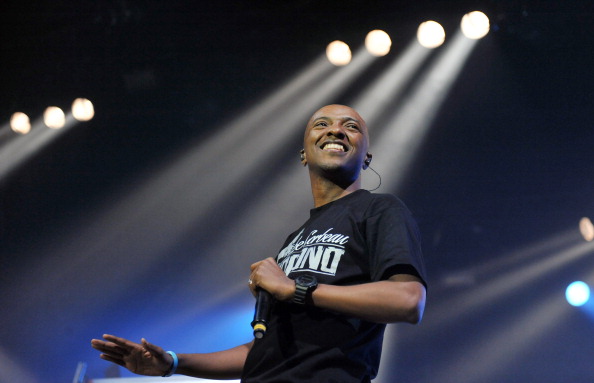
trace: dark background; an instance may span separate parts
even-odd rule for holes
[[[566,233],[566,248],[583,244],[576,227],[580,218],[594,212],[593,96],[593,7],[586,1],[261,1],[257,2],[123,1],[4,1],[1,6],[0,113],[6,124],[14,111],[25,111],[34,119],[50,104],[68,106],[76,96],[92,99],[97,117],[68,131],[0,181],[0,276],[1,280],[0,381],[54,382],[71,380],[77,361],[87,362],[91,378],[103,377],[108,364],[99,360],[87,341],[108,331],[136,339],[142,336],[175,351],[209,351],[249,340],[249,327],[228,328],[250,322],[251,299],[246,288],[222,295],[221,286],[247,278],[247,265],[264,257],[250,252],[249,243],[239,265],[218,280],[211,274],[229,260],[209,241],[232,228],[233,216],[241,215],[254,191],[254,184],[207,221],[195,222],[182,241],[161,251],[147,264],[138,235],[128,235],[129,225],[148,243],[159,235],[160,217],[144,210],[118,230],[108,228],[119,223],[98,218],[136,192],[137,181],[148,178],[191,143],[208,140],[233,117],[250,108],[321,54],[330,41],[340,39],[357,48],[371,29],[383,29],[393,37],[393,57],[413,38],[419,23],[432,18],[442,23],[451,37],[464,13],[480,9],[491,18],[491,32],[476,46],[438,114],[404,184],[396,192],[414,212],[423,235],[430,289],[425,321],[419,327],[398,326],[394,336],[397,351],[383,377],[385,382],[591,382],[594,378],[591,365],[593,326],[589,313],[564,303],[565,286],[578,278],[594,283],[594,258],[587,256],[551,268],[534,280],[520,273],[554,256],[563,258],[565,248],[545,245],[523,256],[521,251]],[[489,295],[489,284],[518,272],[520,282],[503,295]],[[171,194],[166,205],[176,207],[175,198],[210,198],[206,191],[182,189],[182,196]],[[536,322],[526,320],[545,303],[557,308],[558,317],[539,316]],[[221,336],[203,334],[201,321],[226,324]],[[485,290],[485,299],[468,311],[455,305]],[[211,161],[250,161],[222,152]],[[273,238],[268,256],[274,254],[283,239]],[[280,166],[272,160],[262,173],[273,173]],[[298,141],[284,155],[297,158]],[[288,228],[298,227],[301,217],[289,219]],[[328,102],[349,102],[349,94]],[[205,251],[217,259],[199,257]],[[83,247],[80,253],[63,251]]]

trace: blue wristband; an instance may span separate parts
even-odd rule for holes
[[[171,351],[167,351],[167,354],[171,355],[173,359],[173,362],[170,368],[163,376],[164,377],[168,377],[172,376],[176,372],[178,365],[179,360],[175,352]]]

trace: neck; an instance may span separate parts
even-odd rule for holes
[[[348,183],[337,182],[327,178],[321,177],[314,173],[310,172],[310,178],[313,197],[314,201],[314,205],[316,208],[341,198],[357,190],[361,189],[361,178],[359,177],[352,182]]]

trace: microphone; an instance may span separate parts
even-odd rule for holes
[[[267,324],[269,319],[270,305],[272,297],[270,293],[262,289],[258,289],[257,293],[257,297],[254,316],[254,320],[250,323],[253,329],[253,333],[255,338],[260,339],[264,336],[267,330]]]

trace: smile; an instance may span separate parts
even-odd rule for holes
[[[337,151],[344,152],[348,151],[348,150],[345,145],[338,143],[334,143],[330,142],[328,143],[324,143],[321,147],[322,150],[327,151]]]

